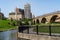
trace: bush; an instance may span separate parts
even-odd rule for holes
[[[16,26],[15,21],[11,20],[10,21],[9,19],[8,24],[12,26]]]

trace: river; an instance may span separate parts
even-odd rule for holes
[[[17,40],[17,36],[18,30],[16,28],[15,30],[11,30],[2,32],[0,32],[0,40]]]

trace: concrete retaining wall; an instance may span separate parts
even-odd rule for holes
[[[23,38],[33,40],[60,40],[60,37],[48,36],[42,35],[30,34],[18,33],[18,37],[21,38]]]

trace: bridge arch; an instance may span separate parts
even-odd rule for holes
[[[38,20],[37,18],[36,23],[39,23],[39,19]]]
[[[56,22],[55,21],[58,16],[59,15],[53,15],[50,20],[51,24],[52,22]]]
[[[46,21],[47,21],[45,17],[43,17],[41,21],[41,23],[46,23]]]
[[[33,24],[35,24],[35,20],[34,19]]]

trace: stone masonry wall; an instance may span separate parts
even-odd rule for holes
[[[60,37],[51,36],[39,35],[34,34],[30,34],[18,33],[18,37],[21,38],[23,38],[33,40],[60,40]]]

